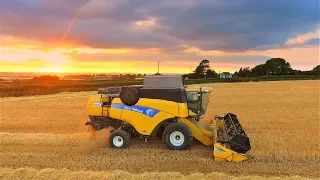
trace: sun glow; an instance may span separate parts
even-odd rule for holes
[[[64,56],[61,51],[50,51],[52,52],[45,53],[43,58],[42,56],[42,58],[47,64],[47,66],[39,70],[41,72],[64,72],[65,70],[64,68],[68,61],[69,61],[68,56],[67,58],[65,54]]]
[[[1,54],[0,59],[0,63],[3,64],[4,71],[12,71],[13,63],[17,66],[24,66],[26,65],[25,69],[31,68],[34,69],[39,72],[63,72],[65,66],[70,60],[63,50],[43,50],[38,48],[34,48],[8,47],[2,47],[0,48]],[[11,62],[12,66],[5,66],[6,62]],[[36,62],[38,63],[33,63]]]
[[[61,67],[45,67],[47,68],[43,68],[38,71],[39,72],[44,72],[49,73],[47,72],[51,73],[49,72],[56,73],[61,73],[65,72],[65,69]]]
[[[266,61],[270,57],[282,57],[288,60],[295,69],[297,67],[307,69],[318,64],[319,56],[319,47],[310,47],[296,48],[296,47],[258,51],[251,50],[243,52],[229,52],[210,50],[212,51],[205,51],[196,47],[183,45],[184,50],[176,57],[166,53],[159,48],[134,49],[130,48],[94,48],[86,46],[74,45],[72,48],[58,45],[52,48],[48,48],[36,43],[27,44],[23,44],[10,45],[6,44],[0,48],[0,72],[32,72],[63,73],[65,72],[76,73],[157,73],[157,61],[161,60],[160,67],[161,73],[187,73],[191,72],[195,69],[200,58],[208,58],[212,67],[216,72],[223,71],[233,72],[237,70],[241,67],[253,67],[257,63],[247,62],[242,62],[214,61],[214,58],[227,57],[260,56],[265,56]],[[301,60],[308,59],[309,65]]]

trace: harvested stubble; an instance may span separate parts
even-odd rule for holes
[[[202,119],[211,120],[214,115],[226,112],[232,112],[238,115],[243,126],[251,139],[252,147],[250,154],[254,158],[246,162],[240,163],[219,163],[212,160],[212,149],[195,142],[191,149],[186,151],[171,151],[166,149],[159,139],[153,139],[147,143],[137,138],[133,140],[129,148],[121,151],[103,147],[107,143],[108,131],[98,133],[99,144],[93,143],[84,126],[86,119],[86,104],[88,96],[93,93],[65,93],[58,95],[12,98],[0,99],[0,132],[0,167],[8,167],[0,169],[0,178],[13,176],[17,178],[29,174],[40,179],[55,174],[61,178],[83,177],[84,178],[97,177],[116,178],[125,170],[129,178],[144,179],[163,177],[179,177],[188,179],[197,177],[207,179],[213,178],[228,179],[238,176],[243,179],[256,179],[262,176],[272,177],[276,176],[300,179],[301,177],[319,178],[320,161],[319,144],[319,99],[320,81],[288,81],[284,82],[267,82],[224,84],[208,84],[213,90],[207,116]],[[170,174],[164,172],[176,172]]]
[[[0,178],[4,180],[20,180],[22,176],[24,180],[25,179],[41,180],[54,179],[75,179],[79,180],[84,179],[98,179],[117,180],[121,179],[148,180],[152,179],[163,180],[179,179],[184,180],[202,179],[229,180],[253,180],[257,179],[266,180],[281,180],[279,179],[288,180],[310,180],[310,178],[306,178],[298,176],[290,177],[272,177],[250,176],[239,176],[237,177],[220,173],[214,172],[206,174],[200,173],[196,173],[188,175],[184,175],[180,173],[176,172],[148,172],[137,174],[118,170],[110,172],[106,171],[95,172],[91,171],[71,171],[67,169],[63,169],[59,170],[53,169],[48,168],[39,170],[32,168],[21,168],[17,169],[5,168],[0,168]]]

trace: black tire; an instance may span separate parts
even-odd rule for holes
[[[175,122],[167,126],[164,131],[162,138],[163,141],[168,148],[174,150],[184,150],[190,148],[190,147],[192,144],[193,138],[191,130],[189,129],[187,125],[184,124],[179,122]]]
[[[114,131],[110,134],[109,141],[111,147],[117,149],[123,149],[128,147],[130,142],[130,134],[124,130],[118,129]]]
[[[140,96],[139,98],[139,93],[137,89],[130,87],[122,87],[121,90],[120,94],[119,94],[121,102],[126,105],[128,106],[132,106],[136,104],[139,100]]]

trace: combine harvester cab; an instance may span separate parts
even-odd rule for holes
[[[209,103],[209,96],[212,90],[211,88],[199,86],[184,86],[183,81],[181,76],[146,76],[144,80],[143,86],[134,86],[99,89],[98,94],[90,97],[88,103],[88,109],[89,119],[86,125],[94,132],[106,128],[112,127],[111,133],[109,141],[111,147],[118,149],[128,148],[131,136],[136,135],[142,137],[146,142],[152,137],[160,137],[169,149],[178,150],[189,149],[194,138],[198,140],[205,145],[213,147],[213,155],[215,160],[220,161],[227,161],[240,162],[248,159],[245,154],[250,150],[250,142],[248,137],[241,126],[235,114],[227,113],[223,117],[217,116],[214,118],[213,123],[206,125],[200,121],[201,117],[205,114]]]

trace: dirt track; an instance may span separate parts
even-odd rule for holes
[[[186,151],[168,151],[158,139],[154,139],[147,143],[137,138],[133,140],[129,149],[119,151],[103,147],[103,142],[93,143],[83,124],[86,119],[86,104],[87,98],[91,93],[66,93],[58,95],[12,98],[0,99],[0,160],[0,179],[5,174],[23,172],[36,174],[50,172],[75,174],[90,171],[95,178],[100,172],[101,177],[107,176],[112,177],[120,171],[124,171],[130,174],[130,177],[139,179],[145,173],[150,174],[149,178],[156,176],[162,177],[164,172],[177,172],[173,175],[193,178],[193,176],[184,176],[196,173],[204,173],[198,177],[227,179],[237,176],[254,178],[261,177],[289,176],[295,178],[309,177],[313,178],[320,177],[319,128],[319,81],[298,81],[294,82],[241,83],[233,84],[213,84],[214,91],[211,98],[212,108],[207,115],[211,117],[215,114],[221,114],[228,111],[238,114],[243,125],[251,139],[253,149],[249,154],[255,157],[249,161],[241,163],[219,163],[212,160],[212,149],[195,142],[191,149]],[[105,140],[109,132],[101,132],[99,139]],[[149,172],[158,172],[161,175],[153,174]],[[44,168],[52,168],[43,172]],[[65,168],[69,170],[59,170]]]

